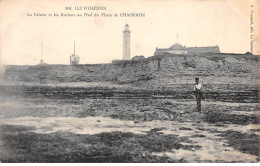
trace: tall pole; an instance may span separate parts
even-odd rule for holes
[[[74,42],[74,56],[76,56],[75,53],[75,39]]]

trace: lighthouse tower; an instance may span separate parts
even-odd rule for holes
[[[125,30],[123,32],[123,60],[130,60],[130,35],[129,26],[127,23],[125,26]]]

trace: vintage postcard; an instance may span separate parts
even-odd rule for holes
[[[259,27],[260,13],[260,0],[254,0],[109,0],[0,0],[0,155],[0,162],[5,163],[196,163],[219,162],[224,163],[235,162],[256,163],[260,162],[259,80],[260,31]]]

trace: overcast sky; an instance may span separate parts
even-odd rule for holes
[[[248,0],[232,1],[226,1],[222,0],[214,1],[159,1],[154,0],[146,1],[124,1],[116,0],[108,2],[100,0],[78,1],[66,1],[54,0],[50,1],[30,0],[19,1],[17,0],[4,0],[0,2],[1,10],[0,18],[1,22],[0,28],[1,36],[1,63],[5,64],[28,65],[34,65],[39,63],[41,48],[41,41],[43,46],[43,58],[46,63],[51,64],[69,64],[69,57],[73,52],[73,43],[76,39],[76,54],[80,56],[80,64],[109,63],[114,59],[122,59],[123,50],[123,35],[124,25],[128,23],[131,33],[131,58],[137,55],[152,56],[156,48],[167,48],[177,42],[188,47],[193,46],[213,46],[218,45],[221,52],[228,53],[244,53],[250,51],[250,4]],[[138,13],[145,13],[145,17],[79,17],[29,17],[26,13],[48,13],[59,13],[108,13],[108,14],[133,12]],[[95,6],[106,6],[106,11],[66,11],[65,6]]]

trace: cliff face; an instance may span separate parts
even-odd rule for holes
[[[211,83],[232,83],[236,84],[249,83],[255,84],[257,78],[258,64],[258,60],[254,59],[250,59],[244,58],[237,59],[233,57],[227,57],[219,59],[208,59],[205,57],[166,57],[161,60],[161,71],[162,75],[173,77],[175,76],[178,79],[171,79],[175,83],[188,83],[191,79],[193,82],[194,77],[198,77],[203,78],[204,82]]]
[[[121,84],[128,83],[140,84],[140,86],[155,87],[165,86],[166,87],[175,84],[189,84],[194,83],[194,77],[200,77],[203,83],[212,84],[256,84],[258,77],[259,60],[258,56],[248,55],[227,55],[219,54],[217,55],[211,55],[203,56],[199,55],[187,56],[182,55],[160,56],[134,61],[127,61],[109,64],[79,65],[75,66],[63,65],[29,66],[6,66],[3,78],[4,82],[10,82],[37,83],[44,84],[49,83],[72,82],[112,82]]]

